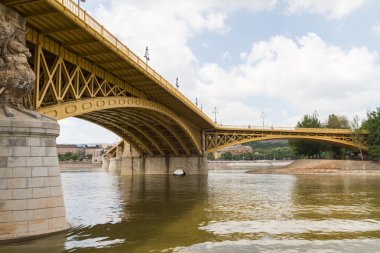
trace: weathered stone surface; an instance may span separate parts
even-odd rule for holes
[[[0,168],[0,179],[3,178],[11,178],[12,176],[12,169],[6,168]]]
[[[9,168],[20,167],[25,167],[27,163],[26,157],[17,157],[9,156],[8,158],[7,165]]]
[[[20,200],[15,200],[14,199],[6,201],[6,208],[8,211],[19,210],[27,210],[28,201],[24,199]]]
[[[14,222],[30,221],[34,219],[33,216],[33,210],[24,210],[20,211],[13,211],[12,220]]]
[[[0,201],[3,200],[13,199],[12,198],[12,190],[8,189],[4,190],[0,190]]]
[[[7,117],[0,109],[0,123],[4,119],[11,120],[15,118],[19,122],[23,119],[27,127],[15,127],[2,133],[0,128],[1,143],[8,143],[9,145],[0,146],[2,153],[0,153],[0,241],[46,234],[63,230],[68,228],[66,218],[60,174],[58,166],[58,158],[56,153],[55,139],[58,134],[54,128],[55,135],[51,136],[46,136],[40,131],[32,131],[33,127],[43,124],[33,124],[34,121],[49,122],[48,126],[53,124],[57,125],[57,122],[43,116],[39,118],[34,118],[14,109],[15,112],[14,117]],[[37,134],[31,137],[31,133]]]
[[[8,103],[19,106],[27,106],[27,103],[23,99],[32,89],[35,78],[35,75],[28,62],[28,58],[32,56],[25,44],[25,19],[15,12],[0,4],[0,14],[1,19],[0,26],[0,47],[1,51],[0,60],[0,103]]]
[[[31,199],[28,199],[28,209],[31,210],[45,208],[47,207],[46,200],[46,198],[35,198]]]
[[[3,168],[7,168],[8,166],[8,157],[6,156],[0,156],[0,167]]]
[[[26,140],[26,145],[30,147],[41,147],[41,139],[37,137],[27,137]]]
[[[28,188],[26,189],[16,189],[12,190],[12,199],[27,199],[32,198],[33,189]]]
[[[26,146],[26,137],[12,137],[10,138],[9,139],[9,146]]]
[[[24,178],[27,177],[25,178],[31,177],[31,170],[33,170],[29,167],[16,167],[18,168],[13,168],[13,176],[11,177],[16,178],[22,178],[20,177]]]
[[[26,178],[11,178],[6,180],[8,181],[7,184],[7,189],[19,189],[26,188],[27,184]]]
[[[32,170],[32,177],[47,177],[48,175],[48,168],[46,167],[33,167]],[[38,158],[41,158],[41,162],[42,162],[42,158],[40,157]]]
[[[63,191],[61,186],[56,186],[58,187],[50,187],[51,191],[51,195],[52,197],[55,196],[61,196],[63,195]]]
[[[46,148],[44,147],[30,147],[30,156],[31,156],[35,157],[33,156],[39,157],[46,156]],[[56,152],[55,155],[57,154]]]
[[[13,149],[11,147],[7,146],[0,146],[0,152],[1,156],[12,156]]]
[[[8,179],[6,179],[0,178],[0,189],[7,189],[8,181]]]
[[[35,188],[44,187],[45,185],[45,178],[47,177],[35,177],[33,178],[27,178],[27,186],[30,188]]]

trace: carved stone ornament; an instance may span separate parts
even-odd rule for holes
[[[12,29],[5,29],[5,25],[4,23],[0,25],[0,99],[0,104],[10,104],[19,107],[24,107],[26,104],[25,99],[32,89],[35,81],[35,75],[28,62],[28,58],[32,56],[25,44],[25,31],[16,28],[12,31],[8,31]]]

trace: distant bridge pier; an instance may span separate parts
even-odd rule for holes
[[[123,147],[123,151],[119,150],[119,154],[103,163],[106,168],[108,163],[108,171],[122,175],[130,175],[153,174],[173,174],[174,170],[181,169],[188,175],[195,174],[206,174],[208,173],[206,156],[200,155],[176,155],[156,156],[142,155],[127,143],[125,142],[119,145],[119,147]]]

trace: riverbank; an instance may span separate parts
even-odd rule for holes
[[[59,165],[60,169],[63,170],[67,170],[84,169],[98,169],[102,167],[102,164],[100,163],[79,162],[78,162],[60,162]]]
[[[298,160],[286,166],[279,168],[257,169],[251,170],[246,173],[259,174],[334,174],[332,173],[341,174],[380,174],[380,162],[368,161],[337,160],[316,160],[309,159],[305,160]]]
[[[255,160],[253,161],[208,161],[208,169],[211,170],[230,170],[237,169],[235,170],[248,169],[260,169],[276,167],[282,167],[288,165],[294,161],[288,161],[266,160]]]

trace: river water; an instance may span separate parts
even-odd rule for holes
[[[62,173],[65,201],[69,223],[72,227],[70,231],[28,242],[0,246],[0,252],[14,253],[25,252],[31,253],[52,252],[96,252],[103,253],[134,252],[138,253],[153,252],[278,252],[380,252],[380,177],[372,175],[266,175],[246,174],[242,171],[210,171],[209,176],[188,176],[184,177],[162,176],[148,176],[122,177],[102,171],[91,171],[73,172],[67,171]]]

